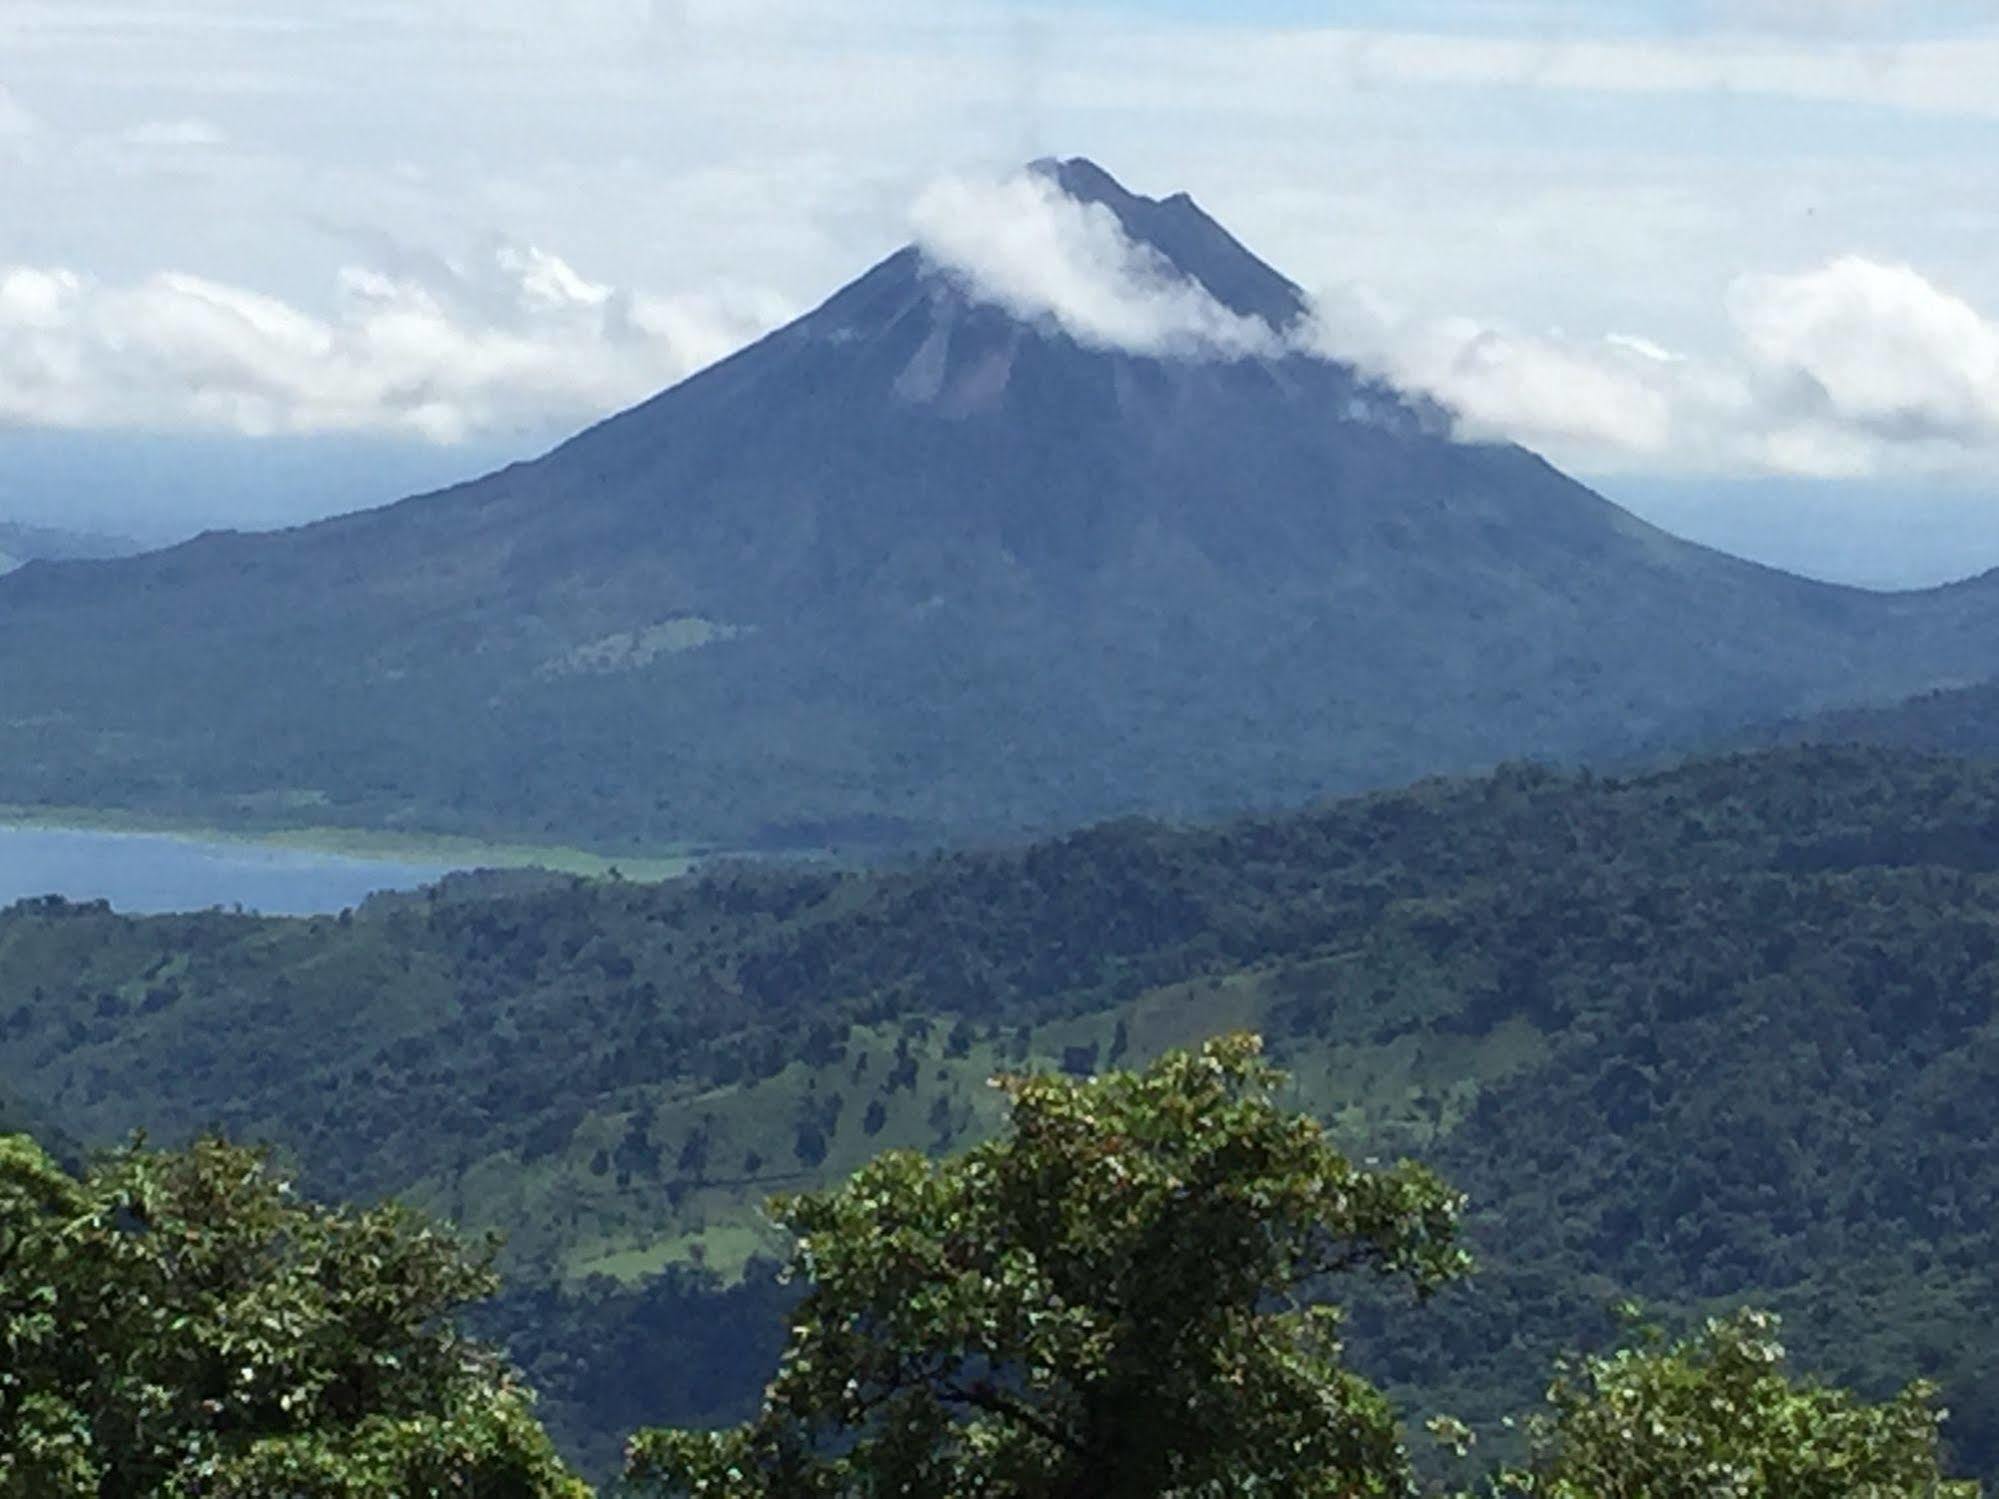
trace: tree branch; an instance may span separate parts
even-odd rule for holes
[[[971,1386],[947,1384],[940,1388],[944,1398],[1013,1420],[1050,1443],[1081,1456],[1087,1450],[1081,1441],[1048,1418],[989,1382]]]

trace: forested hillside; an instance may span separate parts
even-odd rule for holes
[[[1355,1354],[1391,1387],[1480,1420],[1525,1403],[1559,1343],[1606,1330],[1608,1302],[1628,1292],[1679,1309],[1758,1300],[1786,1312],[1806,1363],[1875,1392],[1925,1373],[1944,1383],[1961,1466],[1999,1468],[1999,1357],[1982,1331],[1999,1264],[1999,769],[1885,751],[1800,749],[1714,760],[1622,782],[1520,769],[1201,830],[1123,822],[1017,851],[960,855],[873,876],[744,867],[669,886],[568,882],[510,897],[385,902],[335,920],[287,921],[209,914],[132,921],[96,907],[24,904],[0,916],[0,1090],[25,1085],[60,1128],[100,1142],[142,1125],[169,1139],[211,1124],[295,1150],[316,1189],[347,1197],[401,1191],[472,1226],[507,1230],[513,1293],[497,1312],[561,1428],[601,1461],[611,1436],[638,1424],[736,1415],[775,1357],[780,1298],[761,1266],[779,1248],[753,1210],[769,1191],[835,1179],[892,1143],[947,1150],[970,1142],[996,1117],[985,1076],[1015,1062],[1089,1071],[1229,1028],[1263,1029],[1305,1104],[1357,1155],[1419,1152],[1469,1193],[1481,1275],[1420,1324],[1357,1313]]]
[[[1819,743],[1826,744],[1863,744],[1977,758],[1999,758],[1999,681],[1982,683],[1918,695],[1896,703],[1873,707],[1840,709],[1788,720],[1760,729],[1751,739],[1762,745]]]

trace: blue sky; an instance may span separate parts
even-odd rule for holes
[[[1331,348],[1459,403],[1478,434],[1519,438],[1601,485],[1773,559],[1828,569],[1827,528],[1883,575],[1914,578],[1999,560],[1980,499],[1999,447],[1999,5],[1947,0],[1645,0],[1641,3],[1119,0],[1053,7],[1013,0],[403,0],[11,0],[0,13],[0,511],[163,534],[199,525],[281,523],[542,445],[697,368],[826,295],[912,234],[912,208],[942,179],[992,177],[1039,152],[1091,155],[1143,192],[1185,190],[1320,299]],[[307,452],[352,482],[257,487]],[[241,451],[228,483],[199,482],[219,445]],[[152,483],[92,456],[138,448]]]

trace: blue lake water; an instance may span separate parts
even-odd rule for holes
[[[53,894],[77,901],[108,899],[119,912],[153,913],[237,906],[271,915],[332,913],[358,904],[374,891],[412,888],[441,878],[449,868],[177,836],[0,826],[0,907],[21,899]]]

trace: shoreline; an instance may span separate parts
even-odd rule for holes
[[[604,878],[615,868],[622,877],[638,882],[658,882],[689,873],[701,860],[695,852],[614,857],[571,846],[486,841],[473,836],[317,825],[256,827],[231,826],[153,815],[91,808],[0,806],[0,830],[163,838],[189,843],[272,849],[360,862],[428,866],[455,872],[483,869],[541,869],[593,878]]]

